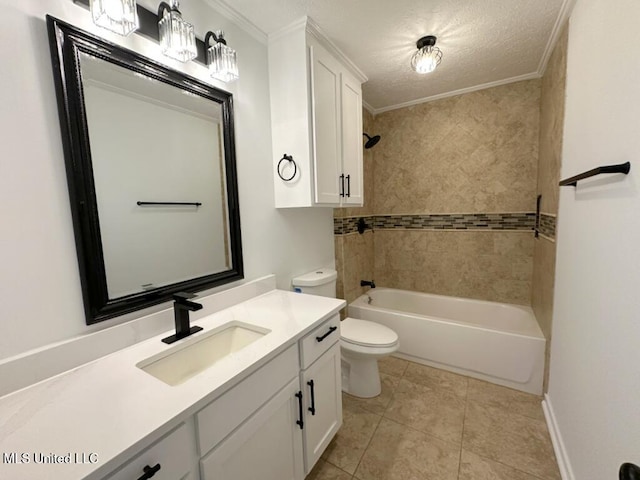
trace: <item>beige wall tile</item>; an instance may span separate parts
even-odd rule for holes
[[[538,194],[542,194],[542,201],[541,208],[543,212],[554,214],[558,212],[558,201],[562,146],[565,97],[566,69],[568,38],[568,25],[566,25],[562,32],[551,56],[541,84],[540,115],[539,160],[537,187]]]
[[[378,286],[510,303],[529,305],[531,292],[531,274],[533,266],[533,235],[527,232],[484,231],[376,230],[374,236],[375,279]]]
[[[531,302],[534,313],[542,331],[547,341],[545,351],[545,369],[543,391],[547,391],[549,375],[549,361],[550,353],[554,294],[555,274],[556,252],[556,244],[544,238],[540,237],[535,241],[534,252],[534,259],[532,279],[532,295]]]
[[[343,253],[344,237],[336,235],[334,236],[335,258],[336,269],[337,273],[336,288],[336,297],[343,299],[345,298],[344,280],[344,257]]]
[[[454,213],[531,211],[535,205],[535,187],[537,166],[540,80],[530,80],[479,91],[383,113],[375,117],[373,124],[384,140],[375,148],[374,213]]]
[[[370,230],[362,234],[351,234],[340,236],[336,236],[336,242],[341,242],[342,248],[342,258],[340,263],[341,269],[338,275],[342,280],[343,287],[342,292],[344,296],[340,297],[345,299],[349,303],[364,293],[369,287],[360,287],[360,280],[375,280],[373,264],[372,260],[374,257],[374,233]],[[339,263],[336,258],[336,266]]]
[[[560,178],[565,92],[568,33],[568,26],[565,26],[555,47],[542,80],[540,116],[539,163],[537,185],[537,193],[542,195],[541,212],[556,214],[558,210],[559,182]],[[531,304],[539,324],[547,340],[544,382],[543,390],[547,392],[549,359],[551,339],[556,244],[541,237],[535,241],[532,281]]]

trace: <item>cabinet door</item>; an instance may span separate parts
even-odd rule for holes
[[[303,464],[302,431],[296,423],[299,413],[298,399],[295,395],[299,390],[299,379],[294,379],[216,448],[201,460],[201,480],[303,480]]]
[[[309,473],[342,424],[342,418],[340,354],[339,342],[337,342],[302,374],[302,380],[305,403],[304,441],[305,449],[305,472]],[[314,406],[315,412],[311,411]]]
[[[361,84],[344,72],[341,77],[342,121],[342,143],[343,171],[345,178],[345,195],[342,199],[342,204],[357,205],[362,206],[364,201],[363,182],[363,152],[362,101]]]
[[[342,192],[341,171],[341,126],[340,103],[340,67],[336,60],[327,52],[319,46],[312,46],[310,50],[312,110],[312,121],[315,185],[315,201],[319,204],[339,204]]]

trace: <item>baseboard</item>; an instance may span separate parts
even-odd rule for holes
[[[552,442],[562,480],[575,480],[575,479],[559,428],[554,413],[550,398],[546,393],[542,404],[546,422]]]

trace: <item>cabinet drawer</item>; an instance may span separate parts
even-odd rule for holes
[[[193,428],[189,429],[187,425],[183,423],[170,433],[145,450],[113,474],[107,477],[107,480],[128,480],[137,479],[144,475],[144,466],[153,467],[159,464],[160,468],[154,476],[152,480],[173,480],[180,479],[189,473],[195,448],[194,443]]]
[[[301,340],[301,368],[306,369],[336,342],[340,339],[340,321],[339,314],[324,322]]]
[[[202,457],[230,433],[255,411],[265,403],[293,378],[298,376],[298,345],[293,345],[220,397],[215,400],[196,414],[199,452]]]

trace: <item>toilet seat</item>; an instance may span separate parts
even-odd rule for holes
[[[341,340],[346,343],[361,347],[383,348],[396,346],[398,342],[398,335],[391,329],[383,325],[374,322],[347,317],[340,323]]]

